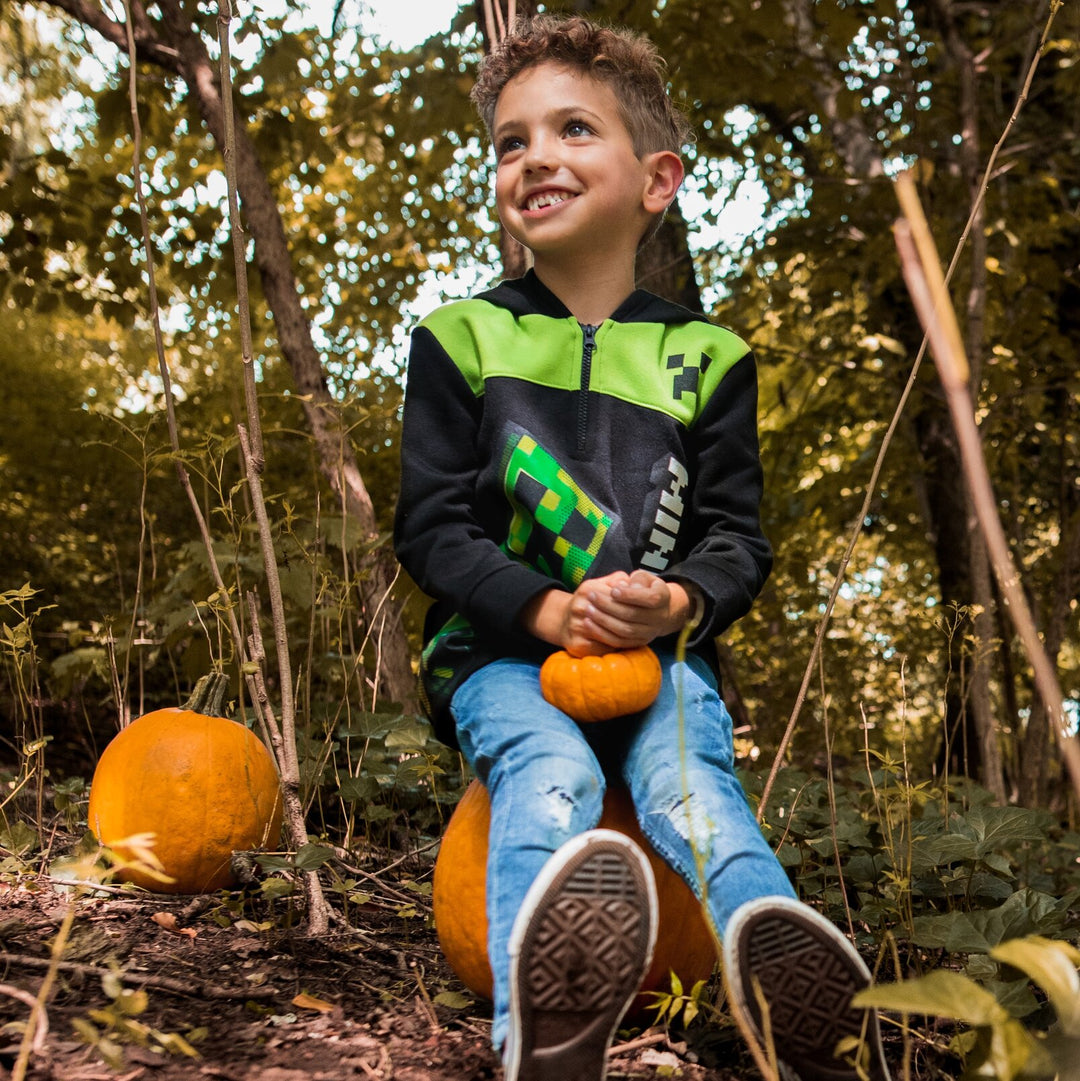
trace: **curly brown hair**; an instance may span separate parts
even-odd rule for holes
[[[649,39],[628,29],[607,27],[578,16],[563,17],[540,15],[519,20],[508,35],[484,58],[471,97],[490,134],[498,98],[509,81],[525,70],[545,62],[560,64],[610,85],[638,157],[665,149],[677,153],[692,139],[691,127],[671,99],[666,85],[667,65]]]

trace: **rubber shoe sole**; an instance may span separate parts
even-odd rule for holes
[[[726,929],[723,946],[724,974],[737,1022],[750,1024],[759,1046],[765,1047],[763,1012],[754,988],[756,980],[767,1008],[771,1039],[784,1081],[853,1081],[867,1076],[874,1081],[890,1081],[876,1011],[851,1007],[851,997],[871,983],[870,971],[850,943],[833,924],[808,907],[790,898],[768,897],[746,903],[734,912]],[[834,1054],[838,1043],[848,1036],[861,1041],[860,1056],[864,1074]]]
[[[634,998],[650,962],[657,931],[656,887],[651,869],[640,848],[624,835],[608,830],[593,830],[570,840],[552,855],[526,896],[512,930],[510,944],[510,1028],[507,1042],[506,1081],[601,1081],[606,1072],[606,1053],[621,1019]]]

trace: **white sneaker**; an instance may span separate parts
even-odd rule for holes
[[[513,926],[510,941],[510,1024],[505,1053],[506,1081],[602,1081],[606,1072],[606,1053],[622,1017],[633,1000],[650,963],[657,930],[657,896],[651,867],[639,847],[624,835],[607,829],[589,831],[568,841],[552,855],[529,890]]]
[[[756,979],[767,1007],[771,1039],[784,1081],[854,1081],[867,1076],[874,1081],[890,1081],[876,1011],[852,1007],[852,996],[871,983],[870,971],[845,936],[830,922],[808,906],[788,897],[758,898],[739,907],[730,919],[723,940],[724,974],[739,1024],[749,1023],[759,1044],[764,1045],[763,1013],[753,986]],[[838,1043],[844,1037],[857,1037],[863,1073],[834,1054]]]

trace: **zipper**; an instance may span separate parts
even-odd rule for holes
[[[582,323],[581,327],[583,335],[581,365],[581,372],[577,424],[577,454],[579,458],[584,456],[588,431],[588,400],[593,356],[596,346],[596,334],[599,326]]]

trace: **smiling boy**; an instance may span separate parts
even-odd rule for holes
[[[530,251],[533,267],[524,277],[434,312],[413,332],[402,436],[402,481],[395,530],[399,560],[435,602],[428,614],[421,668],[422,697],[440,735],[460,747],[491,796],[487,902],[494,991],[493,1039],[511,1081],[596,1081],[604,1076],[606,1049],[646,970],[656,929],[655,890],[645,856],[624,836],[596,829],[607,779],[626,784],[648,841],[700,896],[724,944],[725,970],[738,1012],[758,1033],[768,1027],[787,1077],[839,1081],[859,1074],[833,1052],[842,1036],[860,1037],[865,1073],[887,1079],[876,1015],[850,1008],[850,997],[870,980],[864,963],[837,929],[800,902],[758,827],[734,773],[730,717],[720,696],[713,638],[746,612],[769,574],[772,553],[758,523],[763,474],[758,457],[755,362],[742,340],[691,312],[634,288],[635,254],[675,196],[684,175],[680,151],[689,134],[666,91],[663,63],[647,40],[575,18],[540,17],[520,25],[485,61],[473,94],[497,153],[496,204],[503,227]],[[647,644],[660,657],[664,682],[655,704],[638,714],[582,727],[542,698],[537,672],[555,648],[586,656]],[[697,620],[684,663],[675,661],[674,639],[690,618]]]

